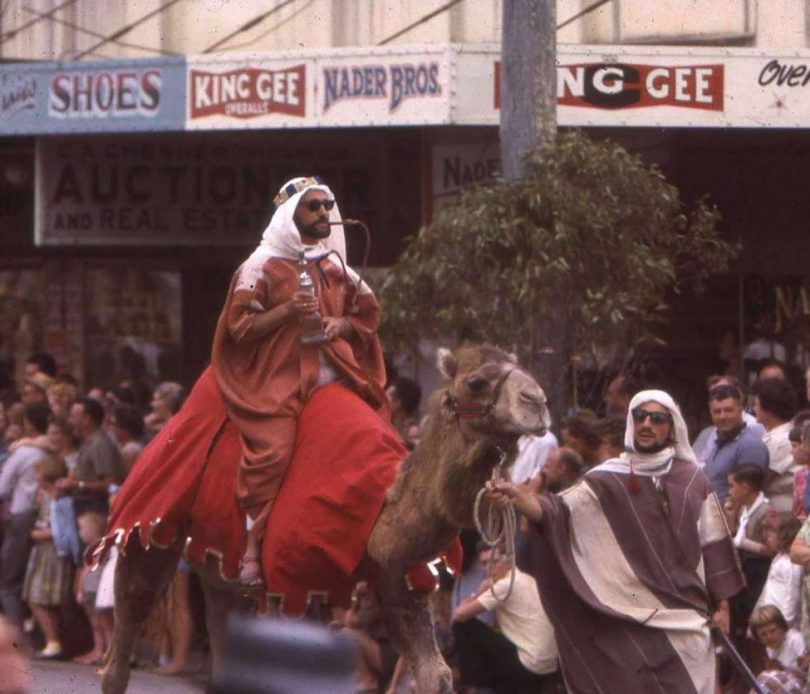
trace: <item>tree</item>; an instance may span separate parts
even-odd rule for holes
[[[527,154],[523,176],[510,182],[501,181],[468,191],[454,205],[442,210],[433,223],[411,239],[380,290],[384,321],[381,332],[389,347],[412,348],[422,338],[439,338],[485,340],[516,352],[525,366],[540,376],[543,385],[559,386],[566,373],[548,372],[545,355],[562,349],[567,360],[577,353],[599,354],[604,347],[627,346],[633,338],[653,334],[655,325],[665,318],[670,294],[686,287],[700,290],[708,276],[725,271],[737,248],[718,236],[719,214],[715,207],[701,200],[687,213],[676,189],[658,172],[613,142],[593,142],[580,132],[569,132]],[[563,325],[564,335],[543,335],[537,328],[542,325]],[[559,414],[564,403],[552,403]]]

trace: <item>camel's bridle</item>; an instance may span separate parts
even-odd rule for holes
[[[483,418],[491,415],[495,407],[500,396],[501,390],[505,382],[514,369],[507,369],[498,379],[493,390],[492,396],[489,402],[483,403],[472,401],[463,402],[448,389],[448,400],[450,409],[455,415],[458,420],[466,419]]]

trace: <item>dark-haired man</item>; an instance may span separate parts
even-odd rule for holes
[[[25,438],[20,446],[16,448],[4,464],[0,473],[0,498],[8,504],[8,513],[0,556],[0,603],[7,618],[17,626],[22,624],[23,618],[22,587],[31,546],[30,535],[37,517],[38,509],[36,501],[37,484],[35,470],[37,463],[49,454],[45,434],[47,430],[50,411],[46,403],[34,403],[25,406],[23,418],[23,432]]]
[[[76,516],[89,511],[107,512],[109,488],[110,484],[121,485],[124,479],[125,471],[119,449],[102,429],[105,413],[103,406],[97,401],[89,397],[72,404],[69,416],[69,422],[82,443],[79,450],[74,475],[57,481],[57,488],[63,492],[72,492]]]
[[[743,416],[743,394],[736,385],[716,385],[709,392],[709,407],[712,420],[716,432],[715,439],[709,446],[709,451],[704,460],[704,470],[721,502],[725,501],[728,494],[728,476],[735,470],[746,465],[755,465],[766,471],[768,467],[768,451],[759,434],[748,426]]]
[[[795,468],[789,436],[791,420],[797,409],[797,395],[795,389],[785,380],[772,378],[755,381],[751,389],[754,413],[758,422],[766,429],[762,439],[769,453],[769,470],[765,483],[764,491],[775,511],[788,513],[792,512],[792,500],[793,478]]]

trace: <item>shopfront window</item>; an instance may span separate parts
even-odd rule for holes
[[[163,380],[180,380],[182,347],[182,304],[180,272],[163,270],[105,267],[88,269],[85,274],[86,320],[85,346],[86,384],[88,388],[96,386],[106,388],[128,381],[134,389],[146,392]]]
[[[22,380],[25,362],[35,352],[42,349],[43,333],[45,321],[45,307],[43,285],[43,275],[40,269],[0,269],[0,392],[17,388]]]

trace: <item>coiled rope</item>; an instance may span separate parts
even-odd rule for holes
[[[511,502],[499,507],[490,503],[485,519],[481,519],[481,503],[487,491],[485,486],[478,493],[475,500],[473,512],[473,517],[476,528],[483,541],[490,549],[492,553],[487,569],[487,578],[491,595],[499,602],[503,602],[510,597],[514,584],[516,568],[515,550],[516,528],[516,513]],[[502,552],[510,566],[510,580],[505,596],[499,596],[495,593],[493,575],[494,571],[493,567],[497,564]],[[499,449],[501,456],[499,462],[492,470],[491,481],[495,483],[503,481],[509,481],[504,472],[504,465],[508,453]]]

